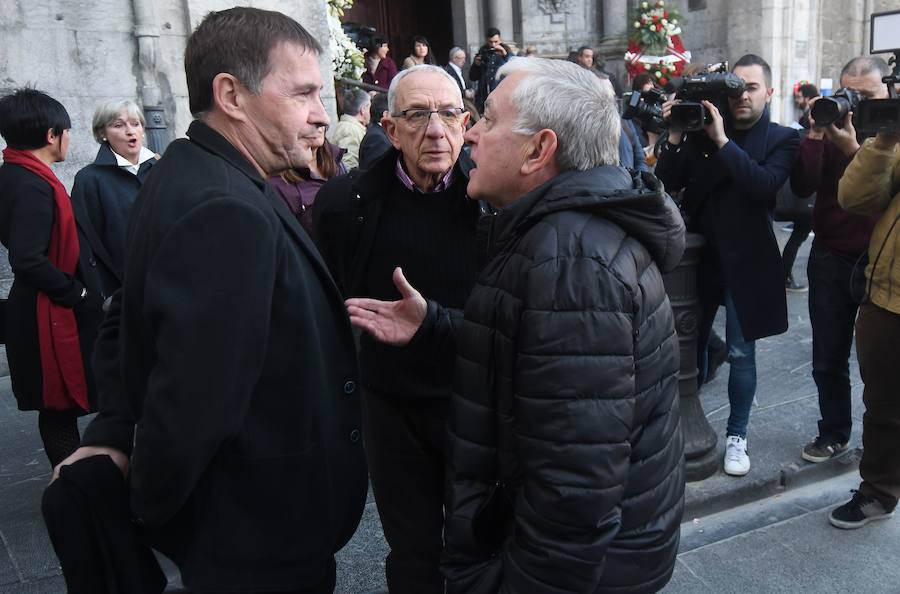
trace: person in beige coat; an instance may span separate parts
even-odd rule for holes
[[[850,212],[879,217],[870,240],[866,273],[866,298],[860,308],[856,326],[857,350],[861,376],[864,382],[863,455],[860,464],[862,483],[849,502],[831,511],[830,522],[836,527],[846,529],[858,528],[874,520],[892,517],[900,495],[900,458],[896,455],[900,446],[900,368],[897,364],[897,353],[900,348],[900,149],[900,130],[881,134],[863,144],[840,181],[838,199],[841,206]]]
[[[357,168],[359,163],[359,147],[366,133],[366,128],[370,121],[369,107],[371,102],[370,95],[360,89],[348,89],[343,96],[343,113],[340,117],[338,122],[328,133],[328,141],[347,151],[342,161],[348,170]]]

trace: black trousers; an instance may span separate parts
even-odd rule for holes
[[[380,395],[367,390],[362,400],[362,414],[365,449],[378,512],[390,551],[386,560],[386,577],[390,594],[443,594],[443,579],[438,569],[443,543],[443,507],[447,400],[418,400]]]
[[[863,454],[860,464],[860,474],[863,480],[860,489],[860,493],[877,498],[887,510],[894,510],[900,497],[900,396],[900,367],[897,363],[900,350],[900,314],[894,313],[867,302],[861,307],[857,325],[857,349],[861,375],[865,385],[863,396],[865,408],[863,419]]]
[[[794,224],[792,232],[782,252],[783,268],[785,280],[791,276],[794,263],[799,249],[808,237],[812,229],[811,223],[805,220],[796,220]]]
[[[854,326],[859,305],[865,290],[864,271],[866,260],[831,251],[814,240],[808,260],[809,308],[813,342],[812,365],[812,374],[817,387],[821,419],[818,423],[819,434],[822,438],[846,443],[849,439],[852,425],[851,406],[851,392],[849,374],[849,358],[853,340]]]

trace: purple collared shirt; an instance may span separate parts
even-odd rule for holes
[[[451,167],[450,169],[440,182],[436,185],[434,189],[429,192],[424,191],[416,185],[406,172],[402,163],[403,157],[401,153],[396,161],[395,172],[398,178],[401,182],[408,190],[423,193],[434,193],[441,192],[449,188],[453,181],[455,167]]]

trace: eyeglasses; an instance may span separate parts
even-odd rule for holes
[[[416,128],[424,126],[429,122],[432,114],[437,114],[442,123],[446,126],[452,126],[458,124],[460,115],[465,112],[464,108],[454,107],[456,108],[444,108],[436,110],[416,109],[410,109],[397,113],[392,113],[390,117],[404,118],[409,125]]]

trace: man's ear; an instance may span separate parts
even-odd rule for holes
[[[530,140],[526,145],[526,150],[525,159],[520,169],[520,173],[524,175],[528,175],[549,167],[555,167],[556,159],[556,155],[558,148],[558,141],[556,133],[552,130],[545,128],[534,134]]]
[[[52,128],[51,128],[47,130],[46,137],[46,146],[52,145],[56,140],[58,138],[56,134],[54,132]]]
[[[212,82],[213,100],[214,106],[225,115],[231,119],[242,121],[246,118],[243,108],[243,95],[249,92],[237,78],[228,73],[218,73]]]
[[[391,143],[398,151],[401,147],[399,138],[397,135],[396,122],[394,122],[392,118],[386,116],[381,119],[381,124]]]
[[[774,91],[774,88],[770,87],[767,90],[766,103],[770,103],[772,99]]]

